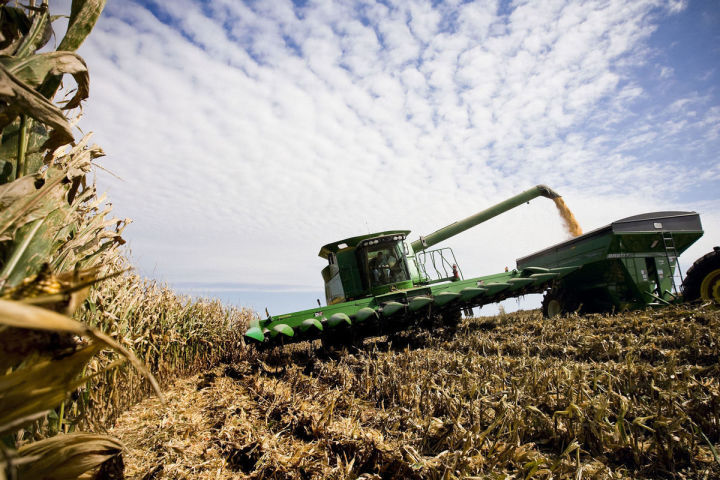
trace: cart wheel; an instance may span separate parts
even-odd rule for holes
[[[713,301],[720,304],[720,247],[715,247],[713,251],[705,255],[696,261],[688,270],[682,285],[683,296],[686,301],[691,301],[699,299],[706,301]]]
[[[578,303],[572,299],[562,290],[554,288],[546,292],[542,304],[542,312],[544,317],[549,318],[574,312],[578,307]]]

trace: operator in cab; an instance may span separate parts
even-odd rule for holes
[[[393,280],[393,273],[392,268],[397,264],[397,260],[393,254],[389,251],[379,250],[375,257],[370,260],[369,264],[370,270],[372,273],[373,279],[376,284],[382,284],[391,283]]]

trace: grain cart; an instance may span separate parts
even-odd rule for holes
[[[539,185],[463,220],[451,224],[415,241],[408,241],[409,230],[394,230],[347,238],[324,245],[318,255],[329,262],[321,272],[325,285],[326,306],[254,320],[246,334],[248,338],[264,343],[281,342],[285,343],[320,337],[324,343],[346,342],[358,338],[401,330],[413,325],[439,319],[447,325],[457,324],[463,310],[530,293],[542,293],[556,280],[576,270],[578,266],[560,267],[533,267],[480,277],[465,279],[452,250],[447,248],[429,249],[442,241],[540,196],[552,199],[560,196],[545,185]]]
[[[544,315],[549,317],[568,312],[609,312],[663,305],[699,298],[720,300],[720,248],[705,256],[689,269],[683,282],[677,257],[704,234],[699,216],[696,212],[667,211],[642,214],[622,219],[585,234],[517,260],[517,269],[539,268],[578,267],[572,273],[554,280],[552,288],[545,294],[542,307]]]

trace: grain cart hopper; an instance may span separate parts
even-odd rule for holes
[[[322,271],[327,302],[326,306],[254,320],[245,335],[249,338],[264,344],[279,342],[285,343],[320,337],[324,342],[342,343],[367,336],[389,333],[416,324],[437,319],[451,325],[458,321],[463,310],[530,293],[542,293],[554,282],[578,269],[578,265],[530,267],[487,276],[464,279],[451,248],[429,249],[434,245],[537,197],[558,198],[558,194],[545,186],[539,185],[463,220],[451,224],[413,242],[408,241],[409,230],[393,230],[343,239],[323,246],[318,255],[329,262]]]
[[[667,211],[642,214],[618,220],[606,226],[517,260],[517,269],[521,271],[539,268],[577,267],[574,271],[553,281],[553,286],[545,295],[543,302],[543,313],[548,316],[577,311],[590,312],[606,312],[665,305],[683,300],[680,292],[684,293],[684,300],[693,300],[699,297],[720,302],[720,249],[705,256],[689,269],[683,282],[677,257],[704,234],[699,216],[696,212]]]

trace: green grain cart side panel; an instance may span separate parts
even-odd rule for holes
[[[696,212],[669,211],[648,213],[625,218],[575,238],[517,260],[518,270],[572,266],[578,269],[567,276],[558,284],[566,293],[572,295],[584,306],[584,311],[606,311],[614,309],[638,308],[657,303],[662,304],[677,300],[673,291],[673,275],[677,266],[677,257],[702,236],[703,232],[699,216]]]
[[[665,255],[661,236],[663,232],[671,233],[675,242],[675,246],[678,256],[702,236],[703,232],[698,213],[692,212],[654,212],[626,218],[517,260],[518,270],[534,267],[542,267],[549,268],[567,266],[581,266],[611,258],[617,258],[637,256],[648,251]],[[651,248],[652,242],[658,242]]]

